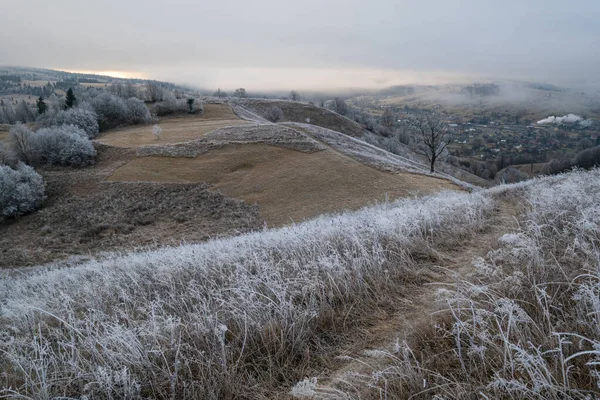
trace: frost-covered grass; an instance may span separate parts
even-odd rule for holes
[[[430,173],[427,168],[423,163],[416,160],[414,154],[405,156],[392,153],[366,142],[332,130],[313,125],[300,123],[288,123],[285,124],[293,128],[302,130],[310,137],[323,142],[340,152],[371,166],[381,169],[391,171],[401,171],[408,172],[435,177],[442,177],[450,181],[467,190],[473,190],[478,188],[478,187],[445,173]]]
[[[437,398],[564,399],[591,399],[600,396],[600,252],[600,169],[589,172],[578,172],[495,188],[488,192],[507,195],[521,193],[530,207],[518,230],[500,237],[498,247],[485,257],[473,260],[477,273],[475,279],[464,280],[438,293],[439,300],[445,304],[446,313],[440,315],[436,326],[424,331],[411,343],[398,346],[396,354],[388,354],[391,367],[374,373],[372,378],[364,381],[367,394],[363,398]],[[303,381],[304,393],[312,391],[311,381]]]
[[[25,272],[6,272],[0,283],[0,393],[9,398],[61,398],[120,399],[153,398],[186,399],[227,398],[245,396],[254,398],[268,390],[295,383],[321,362],[330,347],[356,323],[370,314],[380,301],[392,301],[406,286],[419,280],[410,253],[419,247],[468,238],[483,226],[494,202],[483,194],[446,192],[436,196],[381,205],[352,213],[321,218],[298,225],[204,243],[113,257],[67,268],[40,268]]]

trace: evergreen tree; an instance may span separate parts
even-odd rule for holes
[[[187,101],[188,109],[188,113],[193,113],[193,107],[195,100],[194,98],[188,98]]]
[[[38,112],[40,115],[45,113],[47,111],[48,107],[46,103],[45,104],[44,99],[41,95],[37,100],[36,104],[37,106]]]
[[[64,108],[72,108],[74,105],[76,101],[76,98],[73,92],[72,88],[69,88],[66,94],[65,106],[67,106]]]

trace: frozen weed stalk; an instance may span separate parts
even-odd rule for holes
[[[418,339],[415,345],[436,348],[437,352],[421,351],[412,363],[415,372],[406,373],[406,367],[398,362],[390,363],[398,372],[387,376],[386,386],[371,383],[375,388],[366,389],[366,393],[383,393],[390,398],[406,398],[407,388],[415,396],[450,396],[454,398],[482,398],[571,399],[590,399],[600,394],[600,324],[600,247],[600,169],[588,172],[580,171],[513,185],[505,185],[486,191],[490,195],[523,197],[528,206],[517,231],[505,234],[499,238],[497,247],[485,257],[474,259],[474,277],[457,282],[454,286],[438,291],[439,299],[446,303],[447,314],[441,314],[437,329]],[[432,387],[425,391],[417,389],[415,382],[422,374]]]
[[[395,295],[414,275],[410,251],[424,240],[431,241],[431,231],[439,239],[471,234],[481,227],[494,202],[484,195],[451,192],[420,199],[408,199],[335,216],[324,216],[302,224],[198,244],[112,256],[68,268],[37,268],[18,276],[6,275],[0,279],[0,365],[6,376],[2,382],[5,396],[43,398],[81,394],[89,397],[116,398],[152,397],[189,399],[239,396],[284,385],[290,387],[303,377],[303,372],[332,335],[343,335],[352,327],[353,320],[369,314],[377,302]]]

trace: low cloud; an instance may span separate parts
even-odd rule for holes
[[[561,117],[550,116],[537,122],[537,124],[552,124],[571,123],[575,123],[583,120],[583,118],[577,115],[573,114],[569,114]]]
[[[573,124],[577,123],[582,126],[587,127],[592,125],[594,121],[590,119],[585,119],[580,116],[573,114],[569,114],[561,117],[550,116],[537,122],[537,124],[541,125],[548,124],[561,124],[565,123],[569,124]]]

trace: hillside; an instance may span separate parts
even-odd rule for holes
[[[85,258],[105,252],[125,250],[139,247],[152,248],[159,246],[178,245],[184,242],[197,242],[216,237],[233,235],[256,229],[263,225],[257,208],[213,191],[204,183],[185,184],[119,183],[107,182],[113,170],[135,156],[130,152],[107,147],[99,147],[98,161],[94,166],[80,169],[57,167],[40,170],[46,182],[46,201],[40,210],[30,215],[0,223],[0,268],[31,265],[60,260]]]
[[[98,140],[103,144],[126,145],[137,148],[137,157],[115,170],[108,180],[112,182],[195,183],[206,182],[225,195],[258,205],[261,215],[269,226],[277,226],[314,217],[326,213],[357,208],[379,201],[407,196],[428,194],[443,189],[459,188],[443,179],[413,174],[422,172],[420,164],[390,159],[383,163],[369,163],[365,158],[355,157],[373,150],[363,142],[358,142],[354,154],[325,141],[315,132],[291,125],[286,126],[256,121],[250,126],[244,126],[245,121],[213,120],[217,110],[227,118],[232,118],[222,110],[230,107],[225,104],[207,104],[205,116],[195,118],[167,119],[165,124],[166,140],[156,141],[150,138],[147,128],[132,128],[108,133]],[[331,131],[344,143],[353,142],[348,136]],[[298,104],[286,108],[299,115]],[[183,136],[179,135],[180,130],[186,132]],[[153,141],[151,146],[142,145]],[[395,173],[388,172],[392,166]]]
[[[364,135],[365,131],[361,126],[350,120],[340,115],[325,108],[319,107],[305,103],[281,100],[240,99],[235,101],[241,106],[265,118],[268,107],[278,107],[282,109],[283,115],[281,122],[290,122],[307,123],[308,118],[308,123],[335,131],[340,132],[352,137],[360,138]]]
[[[368,132],[355,122],[327,109],[301,102],[251,99],[244,99],[234,101],[234,107],[240,111],[251,110],[250,114],[242,115],[242,118],[256,120],[251,114],[264,118],[269,107],[275,106],[280,107],[283,111],[282,123],[295,123],[321,127],[334,132],[339,132],[356,139],[364,140],[365,136]],[[452,177],[478,187],[489,187],[491,183],[462,169],[440,161],[438,169],[445,178]],[[416,154],[408,146],[397,142],[397,151],[401,150],[396,159],[413,167],[420,173],[427,173],[425,157]],[[339,142],[350,143],[346,138],[340,137]],[[360,145],[361,151],[368,147]],[[303,129],[301,125],[296,125],[297,128]],[[368,151],[374,151],[370,145]],[[390,153],[384,152],[388,157]]]
[[[443,396],[510,398],[518,391],[520,398],[579,398],[599,394],[595,368],[600,340],[596,326],[598,282],[598,235],[600,224],[596,198],[600,194],[599,171],[573,173],[470,193],[452,191],[417,199],[406,199],[336,216],[325,216],[297,225],[198,244],[111,256],[64,268],[35,268],[17,273],[7,271],[0,280],[0,327],[4,333],[1,343],[0,365],[6,376],[0,384],[14,397],[69,396],[152,398],[300,398],[323,399],[361,398],[405,398]]]
[[[140,247],[151,247],[203,241],[211,237],[233,235],[269,226],[274,227],[300,222],[322,214],[341,212],[399,198],[421,196],[444,190],[460,190],[471,186],[446,175],[428,176],[419,162],[394,155],[338,132],[305,123],[274,124],[263,121],[252,112],[237,105],[235,114],[229,104],[206,103],[204,115],[181,115],[163,118],[158,122],[164,131],[159,140],[152,136],[152,125],[138,125],[107,131],[94,141],[99,154],[96,165],[80,169],[62,167],[44,168],[40,171],[47,182],[48,198],[39,212],[0,224],[1,267],[30,265]],[[300,102],[294,108],[303,107]]]

